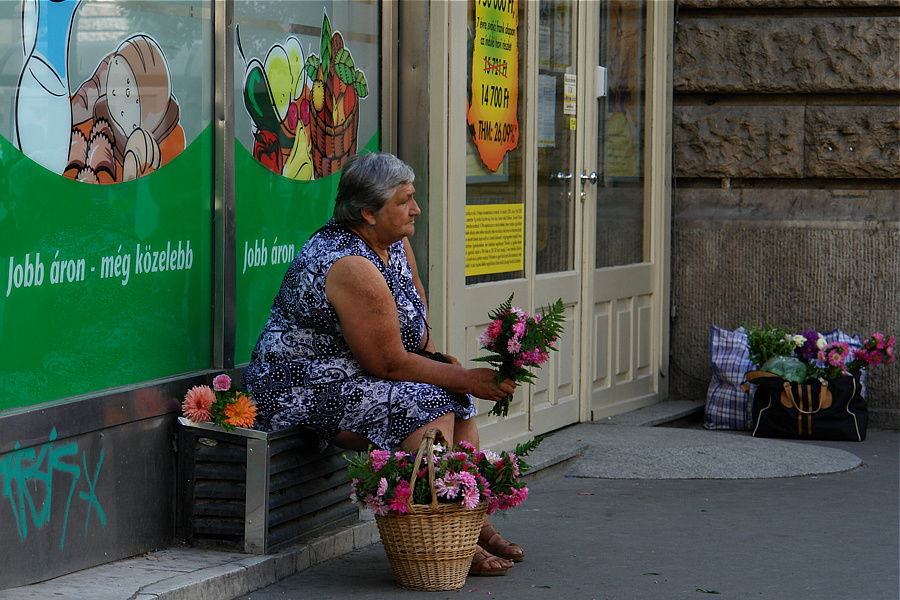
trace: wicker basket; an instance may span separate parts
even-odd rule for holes
[[[474,510],[468,510],[460,503],[438,504],[434,484],[433,446],[436,438],[442,440],[441,431],[433,428],[426,431],[415,462],[410,484],[413,490],[422,457],[427,453],[429,482],[432,495],[432,504],[409,504],[409,514],[400,515],[395,513],[375,517],[384,547],[399,586],[407,589],[427,591],[449,590],[461,588],[465,583],[487,507],[483,500]]]

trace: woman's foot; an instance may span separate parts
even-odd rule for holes
[[[478,543],[484,550],[500,558],[515,562],[520,562],[524,561],[524,552],[522,548],[516,544],[504,539],[493,525],[487,523],[483,525],[480,533]]]
[[[514,563],[510,561],[494,555],[486,551],[480,546],[476,545],[475,551],[468,574],[474,576],[497,576],[506,575],[508,569],[512,567]]]

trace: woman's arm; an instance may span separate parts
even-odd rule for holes
[[[356,358],[367,371],[377,377],[391,380],[429,383],[454,393],[470,393],[487,400],[498,401],[515,390],[515,383],[507,379],[498,387],[494,385],[495,370],[486,368],[466,369],[458,365],[442,363],[406,351],[401,340],[396,303],[382,275],[371,261],[361,256],[345,256],[334,263],[326,278],[326,295],[334,307],[340,321],[345,340]]]
[[[436,352],[433,340],[428,331],[429,326],[427,321],[428,309],[424,287],[418,274],[416,260],[410,243],[408,238],[404,238],[403,243],[407,258],[413,278],[413,283],[422,301],[425,308],[426,322],[426,331],[423,335],[423,341],[428,340],[422,349],[432,352]],[[456,365],[456,360],[449,356]]]

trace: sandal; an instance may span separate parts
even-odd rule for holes
[[[506,560],[491,554],[487,552],[479,546],[476,545],[475,551],[468,574],[472,576],[506,576],[508,569],[514,564]]]
[[[493,525],[489,524],[485,524],[482,528],[479,537],[479,545],[489,552],[498,557],[515,562],[520,562],[524,561],[524,552],[522,548],[516,544],[504,539]]]

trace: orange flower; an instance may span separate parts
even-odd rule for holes
[[[212,421],[211,409],[216,399],[215,393],[207,386],[203,385],[193,387],[186,393],[182,408],[184,416],[194,421],[199,422]]]
[[[252,427],[256,417],[256,406],[248,395],[238,394],[235,402],[227,405],[224,410],[224,413],[227,418],[224,422],[237,427]]]

